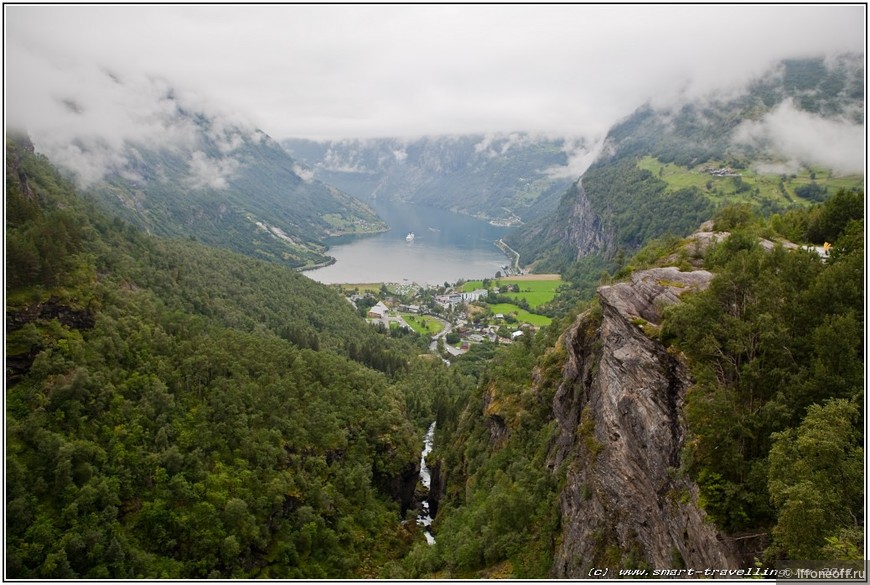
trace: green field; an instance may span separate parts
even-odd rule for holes
[[[533,279],[534,275],[530,275],[525,278],[510,278],[496,279],[492,280],[491,287],[496,288],[502,286],[515,284],[519,286],[520,293],[505,293],[505,295],[517,300],[525,298],[531,308],[535,308],[550,301],[555,297],[558,287],[562,285],[563,281],[557,278],[552,278],[537,280]],[[481,280],[466,282],[461,289],[464,291],[471,291],[484,287]]]
[[[663,163],[652,156],[645,156],[637,161],[637,167],[650,171],[668,184],[668,191],[676,191],[687,188],[696,187],[709,199],[716,203],[732,203],[754,199],[769,199],[785,205],[792,203],[809,204],[813,201],[799,197],[795,192],[796,188],[815,182],[821,187],[827,187],[829,197],[841,189],[863,188],[863,175],[834,175],[830,169],[801,167],[799,171],[788,174],[763,174],[751,169],[734,169],[734,173],[739,173],[741,177],[716,177],[704,171],[708,168],[721,168],[728,165],[718,161],[709,161],[691,168],[684,167],[670,163]]]
[[[545,326],[550,324],[552,320],[550,317],[530,313],[513,304],[503,303],[489,305],[494,315],[499,313],[504,314],[514,314],[519,322],[526,323],[539,327]]]
[[[431,336],[436,334],[443,330],[444,326],[440,320],[431,317],[408,313],[398,313],[414,331],[425,336]]]

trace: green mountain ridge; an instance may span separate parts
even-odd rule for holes
[[[184,143],[159,147],[128,141],[119,156],[124,160],[100,181],[89,187],[88,191],[111,206],[121,216],[155,234],[195,238],[204,243],[238,251],[254,257],[267,259],[296,268],[308,267],[330,262],[323,240],[330,236],[355,233],[372,233],[385,230],[387,226],[368,206],[351,196],[316,180],[304,180],[294,171],[299,167],[276,142],[263,132],[230,125],[220,118],[189,111],[176,104],[173,123],[191,133]]]
[[[286,267],[182,239],[156,238],[101,210],[101,204],[83,197],[23,139],[6,139],[6,273],[6,578],[307,578],[377,576],[382,567],[403,554],[418,535],[415,524],[401,525],[404,511],[413,506],[422,435],[435,412],[465,383],[439,362],[417,359],[427,344],[376,333],[339,294]]]
[[[575,270],[582,270],[582,264],[604,267],[619,254],[631,254],[652,238],[669,233],[684,237],[718,208],[743,200],[766,215],[820,201],[840,188],[863,188],[863,175],[836,173],[822,165],[790,160],[790,154],[779,152],[770,138],[749,140],[750,128],[762,127],[772,114],[788,104],[796,124],[810,118],[834,123],[863,124],[863,62],[861,56],[845,56],[828,64],[820,59],[788,60],[751,85],[738,97],[696,100],[675,108],[656,109],[646,104],[610,130],[600,156],[561,200],[556,211],[526,225],[507,237],[508,244],[520,253],[524,263],[542,271],[563,271],[576,262]]]

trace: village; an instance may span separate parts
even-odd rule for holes
[[[358,285],[349,291],[346,284],[339,288],[370,324],[390,330],[412,331],[430,339],[430,350],[445,357],[463,355],[476,344],[486,343],[511,344],[524,337],[531,337],[543,326],[550,323],[549,317],[534,312],[536,307],[551,299],[561,281],[548,276],[541,281],[526,279],[526,285],[519,279],[534,277],[530,275],[502,280],[486,279],[479,281],[448,283],[438,287],[427,287],[408,282],[366,286]],[[545,282],[546,291],[541,291],[541,282]]]

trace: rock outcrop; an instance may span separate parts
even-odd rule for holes
[[[95,324],[95,316],[90,307],[81,309],[73,307],[56,296],[51,296],[48,300],[35,302],[23,307],[7,307],[5,327],[7,336],[21,329],[29,323],[55,319],[62,325],[74,330],[88,330],[93,328]],[[17,343],[12,346],[7,345],[6,365],[6,382],[9,386],[21,379],[30,369],[37,355],[44,349],[43,341],[31,341],[23,344]]]
[[[612,228],[605,225],[600,216],[596,214],[581,181],[577,181],[562,197],[558,206],[553,215],[527,224],[505,240],[524,257],[540,258],[546,256],[554,256],[569,263],[584,257],[616,249],[616,234]]]
[[[681,294],[706,288],[714,276],[706,271],[681,272],[671,267],[635,272],[630,281],[599,288],[601,315],[582,314],[563,338],[568,354],[561,384],[554,397],[553,412],[560,430],[551,450],[550,463],[554,470],[566,466],[566,484],[561,496],[562,533],[554,555],[553,578],[587,578],[592,567],[641,567],[666,569],[685,567],[735,568],[740,563],[730,544],[724,540],[697,504],[697,486],[679,471],[679,458],[686,427],[680,413],[691,380],[686,366],[657,340],[662,307],[678,302]]]
[[[611,230],[605,229],[600,218],[594,211],[582,183],[578,180],[577,187],[577,195],[572,201],[567,213],[561,235],[562,240],[568,244],[570,250],[576,250],[574,258],[575,260],[591,254],[614,248],[615,237]]]

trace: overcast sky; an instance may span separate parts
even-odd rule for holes
[[[864,6],[553,5],[545,6],[479,5],[373,6],[369,5],[163,6],[5,6],[6,122],[57,136],[85,127],[112,142],[156,130],[170,132],[153,109],[170,88],[189,103],[250,122],[274,137],[339,138],[506,131],[524,131],[596,136],[647,100],[663,104],[682,96],[729,90],[784,57],[864,51]]]

